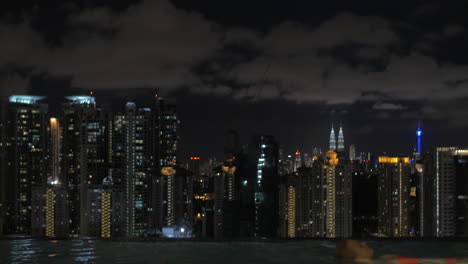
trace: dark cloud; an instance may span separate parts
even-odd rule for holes
[[[373,109],[378,110],[402,110],[406,109],[406,107],[400,104],[391,103],[385,102],[377,102],[373,107]]]
[[[106,89],[148,87],[159,88],[166,92],[178,91],[181,87],[194,94],[226,97],[249,102],[280,100],[292,103],[313,103],[332,107],[346,105],[351,106],[357,102],[370,102],[369,109],[402,111],[402,117],[449,118],[456,125],[465,111],[458,99],[468,97],[468,66],[454,63],[436,56],[440,41],[464,36],[467,30],[456,21],[441,22],[441,26],[428,31],[423,26],[414,24],[415,20],[434,15],[441,2],[435,1],[420,7],[410,18],[396,21],[388,16],[359,14],[348,11],[341,11],[314,24],[286,18],[260,31],[244,26],[230,26],[210,20],[199,12],[177,8],[167,0],[146,0],[117,9],[103,5],[90,6],[64,3],[61,8],[66,10],[63,23],[68,31],[60,36],[60,45],[50,45],[44,37],[44,32],[34,25],[35,18],[26,12],[21,23],[0,22],[0,63],[0,82],[2,94],[25,91],[31,77],[43,73],[70,78],[72,86],[87,89]],[[11,64],[31,69],[21,74],[12,69]],[[419,110],[407,105],[418,101]],[[447,107],[452,102],[460,108]]]

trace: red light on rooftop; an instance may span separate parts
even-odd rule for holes
[[[295,155],[300,155],[300,152],[296,152]]]
[[[92,91],[90,91],[89,94],[92,95],[95,93]]]

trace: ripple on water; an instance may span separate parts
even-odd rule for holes
[[[0,263],[15,263],[19,264],[26,263],[50,264],[61,263],[109,263],[113,264],[142,263],[170,264],[187,263],[219,264],[260,263],[264,264],[277,263],[291,263],[300,264],[321,263],[325,264],[337,263],[333,256],[334,242],[320,241],[291,241],[274,243],[266,242],[225,242],[221,243],[209,242],[128,242],[102,241],[90,239],[81,239],[58,241],[48,241],[23,238],[12,240],[0,240]],[[463,242],[389,241],[369,241],[370,246],[376,249],[377,255],[394,253],[411,256],[426,257],[455,257],[468,256],[468,249]]]

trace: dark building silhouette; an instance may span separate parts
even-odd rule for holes
[[[468,159],[468,150],[456,147],[437,147],[431,156],[431,162],[428,174],[433,184],[425,187],[427,193],[431,189],[432,197],[426,197],[426,199],[432,199],[432,221],[433,235],[437,237],[468,237],[468,186],[466,178],[468,177],[467,163]]]
[[[278,196],[279,192],[278,155],[278,146],[273,136],[265,135],[256,137],[250,149],[249,158],[251,162],[256,170],[254,175],[246,185],[253,184],[254,215],[254,237],[274,237],[277,235],[278,223]]]
[[[353,195],[353,237],[368,237],[377,232],[378,200],[378,186],[377,175],[366,169],[366,163],[356,160],[352,162]]]
[[[86,209],[96,198],[96,190],[99,189],[104,179],[108,175],[109,167],[109,113],[104,109],[97,107],[94,97],[88,96],[72,96],[66,98],[70,101],[64,105],[63,115],[60,119],[63,124],[63,168],[64,183],[68,189],[69,193],[69,199],[70,231],[71,235],[90,236],[100,236],[95,225],[94,217],[90,217],[93,212]]]
[[[11,96],[2,109],[2,152],[1,173],[0,177],[2,186],[2,213],[4,221],[7,226],[3,228],[6,233],[14,233],[31,234],[32,192],[33,188],[44,186],[46,182],[46,150],[46,127],[47,121],[46,117],[48,106],[39,102],[44,97],[34,96]]]

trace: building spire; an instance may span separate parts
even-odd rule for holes
[[[345,150],[344,143],[344,138],[343,133],[342,126],[340,123],[340,127],[338,137],[338,144],[337,151],[342,152]]]
[[[329,143],[329,149],[332,150],[336,150],[336,139],[334,130],[333,125],[332,123],[331,129]]]
[[[296,170],[301,167],[302,163],[301,158],[301,154],[298,149],[295,154],[294,170],[294,171],[298,171]]]
[[[421,140],[423,132],[422,131],[420,125],[420,120],[418,120],[418,127],[416,132],[417,138],[417,152],[420,153],[421,153]]]

